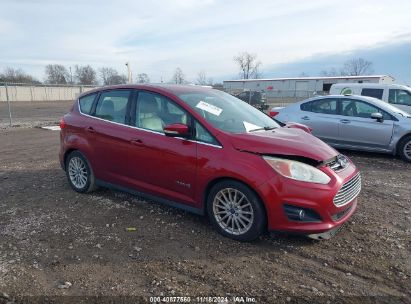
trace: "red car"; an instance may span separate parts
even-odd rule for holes
[[[277,230],[322,236],[326,236],[346,222],[356,209],[358,195],[361,188],[361,180],[359,172],[351,161],[298,125],[283,126],[255,108],[224,92],[196,86],[158,85],[124,85],[101,88],[82,94],[61,121],[61,139],[60,162],[67,175],[69,183],[75,191],[83,193],[92,191],[98,186],[122,190],[199,214],[207,214],[215,227],[221,234],[236,240],[247,241],[255,239],[265,231]]]

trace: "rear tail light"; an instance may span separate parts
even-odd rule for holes
[[[270,117],[274,117],[280,113],[277,111],[270,111],[269,114]]]
[[[60,121],[59,125],[60,127],[60,129],[64,129],[66,125],[64,120],[63,117]]]

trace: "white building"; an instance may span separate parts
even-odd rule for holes
[[[346,76],[324,77],[297,77],[283,78],[261,79],[256,79],[228,80],[223,82],[224,90],[230,93],[237,93],[250,90],[255,91],[266,92],[267,98],[286,97],[309,97],[315,94],[324,94],[328,93],[332,84],[339,83],[372,83],[389,84],[395,81],[393,77],[386,75],[372,75],[368,76]]]

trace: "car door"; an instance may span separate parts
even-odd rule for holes
[[[308,126],[312,128],[312,133],[323,140],[330,143],[335,142],[338,138],[338,126],[339,122],[337,117],[337,99],[329,98],[323,98],[301,104],[300,106],[299,117],[297,117],[297,121]]]
[[[122,185],[123,186],[129,175],[128,166],[128,160],[133,156],[130,152],[130,142],[129,109],[133,95],[132,90],[122,90],[121,89],[104,91],[100,94],[92,112],[94,119],[90,120],[90,125],[85,129],[88,134],[89,141],[93,148],[94,154],[93,160],[94,164],[93,168],[96,178],[105,182]]]
[[[163,129],[166,124],[177,123],[183,123],[191,126],[192,120],[189,114],[172,100],[160,94],[146,91],[139,91],[132,112],[132,122],[135,127],[133,131],[133,158],[129,160],[129,169],[132,173],[133,179],[130,183],[136,188],[146,192],[161,196],[167,199],[195,206],[195,195],[197,167],[197,143],[191,140],[165,136]]]
[[[364,101],[353,99],[341,99],[341,109],[339,132],[341,143],[348,146],[363,147],[369,149],[383,150],[388,148],[393,132],[393,120],[392,116],[381,109],[371,104]],[[383,113],[383,121],[379,121],[371,118],[371,114],[376,112]]]

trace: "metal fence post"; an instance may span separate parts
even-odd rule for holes
[[[12,119],[11,108],[9,96],[8,91],[8,86],[6,82],[5,86],[6,92],[6,99],[8,104],[9,118],[10,122],[10,126],[12,126]]]

